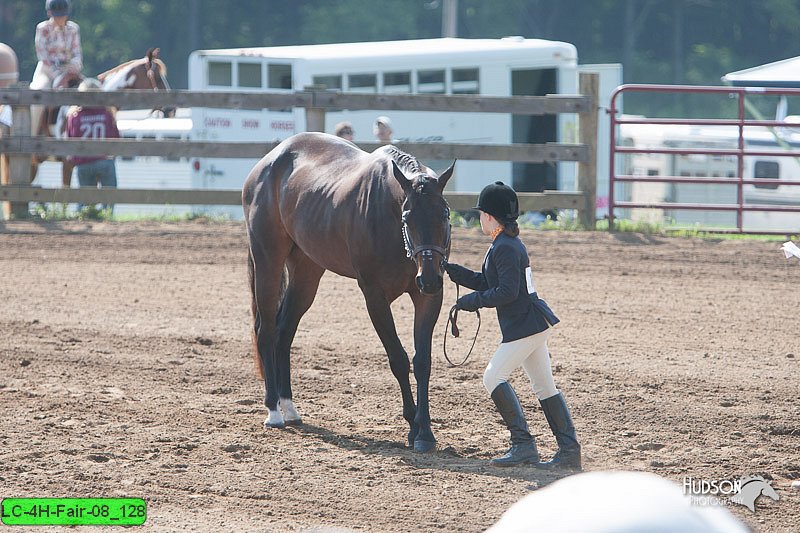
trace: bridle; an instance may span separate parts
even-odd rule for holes
[[[451,243],[451,236],[452,226],[448,224],[446,243],[444,247],[432,244],[414,245],[411,240],[407,222],[409,211],[404,211],[402,215],[402,232],[407,258],[414,260],[419,254],[423,262],[428,261],[433,261],[433,252],[439,253],[442,258],[441,263],[442,269],[448,260]],[[478,322],[475,334],[468,352],[460,363],[453,363],[449,357],[446,348],[447,332],[446,330],[443,339],[443,353],[446,361],[452,367],[462,366],[466,363],[472,352],[475,345],[481,324],[480,312],[476,310]],[[453,305],[449,312],[446,327],[450,326],[452,336],[456,338],[460,337],[460,331],[457,325],[458,310],[457,305]],[[460,287],[456,282],[456,301],[459,299]]]
[[[449,252],[451,241],[451,225],[448,224],[446,241],[444,247],[432,244],[414,245],[411,240],[408,227],[408,215],[411,211],[404,211],[402,215],[402,232],[407,258],[414,260],[419,254],[423,261],[433,261],[433,252],[439,253],[442,258],[442,266],[446,263],[449,257]]]

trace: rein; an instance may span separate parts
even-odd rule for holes
[[[447,241],[444,247],[431,244],[427,244],[414,246],[410,238],[407,221],[407,212],[404,212],[402,218],[402,234],[407,257],[413,260],[417,255],[421,255],[423,261],[433,261],[433,252],[437,252],[441,255],[443,265],[449,258],[449,251],[451,240],[451,228],[448,227]],[[476,310],[478,322],[477,328],[470,347],[466,355],[460,363],[454,363],[450,358],[447,352],[447,331],[445,331],[443,339],[443,353],[446,360],[450,367],[464,366],[469,358],[474,348],[480,330],[481,322],[480,311]],[[449,327],[453,337],[457,339],[460,335],[460,331],[457,325],[458,311],[457,305],[453,305],[449,311],[446,329]],[[456,282],[456,300],[458,300],[460,292],[460,287]]]
[[[480,330],[481,320],[479,309],[475,311],[478,320],[478,324],[470,348],[466,355],[460,363],[455,363],[449,358],[446,347],[447,341],[447,330],[449,325],[453,337],[457,339],[460,335],[460,331],[457,325],[458,310],[457,305],[453,305],[450,310],[443,337],[443,353],[446,360],[450,367],[456,367],[463,366],[469,358],[474,348]],[[456,301],[459,299],[460,287],[456,282]]]

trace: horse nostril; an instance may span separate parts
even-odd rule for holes
[[[423,276],[420,275],[416,276],[415,281],[417,286],[420,291],[423,291],[424,286],[423,282],[422,277]]]

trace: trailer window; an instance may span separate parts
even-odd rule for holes
[[[479,94],[479,72],[477,68],[467,68],[463,69],[452,69],[452,94]]]
[[[232,84],[232,77],[231,62],[226,62],[210,61],[208,64],[208,84],[211,86],[219,86],[230,87]]]
[[[445,70],[421,70],[417,72],[417,92],[422,93],[445,93]]]
[[[383,74],[383,89],[385,93],[411,93],[411,72],[388,72]]]
[[[772,161],[756,161],[754,167],[754,179],[780,179],[779,168],[778,162]],[[765,189],[778,189],[778,184],[767,184],[765,185],[755,185],[754,188]]]
[[[321,76],[314,76],[312,79],[314,85],[319,85],[323,86],[327,89],[333,89],[342,90],[342,75],[323,75]]]
[[[350,92],[359,92],[364,93],[377,92],[377,74],[352,74],[348,76],[348,84]]]
[[[260,63],[239,63],[238,68],[238,87],[255,88],[262,88],[262,67]]]
[[[292,90],[293,85],[291,65],[287,64],[268,64],[268,87],[272,89],[285,89]]]

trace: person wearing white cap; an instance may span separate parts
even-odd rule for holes
[[[385,116],[380,116],[376,118],[373,127],[373,133],[378,141],[383,144],[389,144],[393,142],[393,132],[391,120]]]

